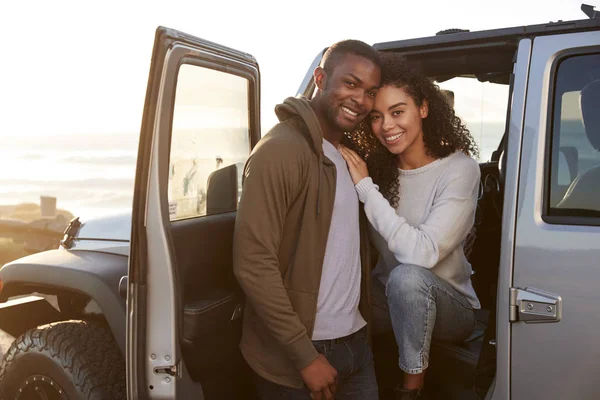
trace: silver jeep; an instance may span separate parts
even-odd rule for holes
[[[252,382],[238,347],[244,300],[232,272],[232,237],[241,184],[241,167],[260,137],[260,77],[258,64],[251,55],[162,27],[157,29],[141,130],[132,214],[93,221],[72,220],[59,248],[16,260],[0,269],[0,328],[16,338],[0,365],[0,397],[4,399],[255,399]],[[596,399],[600,397],[600,351],[593,332],[599,329],[600,287],[600,15],[588,6],[582,6],[589,19],[476,32],[448,30],[431,37],[374,44],[381,51],[402,53],[410,64],[435,80],[441,87],[458,79],[504,87],[505,118],[498,131],[485,140],[496,138],[491,156],[481,163],[482,181],[476,225],[477,236],[470,259],[474,270],[473,282],[483,306],[474,335],[461,344],[433,343],[425,390],[435,399]],[[384,334],[372,338],[382,400],[401,375],[397,365],[397,350],[392,336]],[[318,53],[297,93],[310,97],[313,93],[312,72],[323,52]],[[457,109],[461,93],[454,88]]]

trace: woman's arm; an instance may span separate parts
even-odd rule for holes
[[[374,229],[383,237],[399,262],[431,268],[444,258],[463,241],[473,225],[477,199],[477,193],[480,177],[480,170],[476,162],[466,162],[447,172],[446,176],[442,179],[429,214],[424,222],[418,226],[411,226],[404,217],[397,215],[395,210],[383,196],[368,175],[366,163],[354,152],[344,147],[341,152],[347,163],[360,199],[365,205],[365,212]]]
[[[397,215],[395,210],[383,196],[369,177],[362,179],[356,186],[360,199],[365,205],[365,212],[374,229],[386,240],[388,247],[400,263],[419,265],[430,269],[461,244],[473,225],[475,211],[479,170],[465,174],[455,173],[445,182],[435,199],[429,214],[424,222],[418,226],[411,226],[404,217]]]

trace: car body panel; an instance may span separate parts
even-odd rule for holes
[[[527,87],[532,41],[524,38],[519,44],[514,71],[514,77],[507,146],[505,151],[506,163],[502,220],[501,254],[499,270],[497,302],[497,330],[496,334],[497,348],[497,367],[494,390],[491,398],[499,400],[509,398],[510,392],[510,340],[509,305],[509,288],[512,284],[513,270],[513,252],[515,240],[515,217],[517,207],[519,188],[519,166],[521,162],[521,146],[527,97]]]
[[[131,212],[127,212],[108,216],[82,221],[82,224],[75,236],[75,240],[84,240],[97,239],[117,241],[129,241],[131,234]]]
[[[574,33],[536,38],[533,43],[521,157],[518,207],[516,211],[516,226],[513,287],[522,289],[533,288],[562,297],[562,319],[555,323],[526,324],[522,322],[512,323],[511,358],[511,397],[516,399],[527,398],[596,398],[600,390],[600,382],[595,378],[600,370],[600,352],[593,333],[600,327],[600,317],[596,311],[600,306],[598,287],[600,280],[600,227],[547,223],[543,218],[543,201],[545,190],[547,146],[552,114],[553,67],[566,53],[571,54],[579,48],[583,54],[600,52],[600,32]],[[563,377],[559,381],[547,378],[556,375]],[[564,381],[577,382],[577,385],[565,385]]]
[[[48,290],[60,290],[82,294],[94,300],[99,306],[111,329],[120,349],[124,354],[125,346],[125,299],[119,295],[118,288],[121,277],[125,275],[127,270],[127,257],[119,255],[97,252],[81,251],[73,252],[63,249],[57,249],[31,255],[14,261],[5,265],[0,271],[0,278],[3,283],[2,296],[1,300],[6,301],[6,296],[11,293],[28,294],[35,290],[42,293]]]

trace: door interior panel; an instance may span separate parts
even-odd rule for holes
[[[173,222],[171,226],[171,234],[181,278],[183,309],[181,346],[184,361],[192,379],[197,382],[202,382],[205,399],[249,398],[252,392],[246,366],[239,351],[239,347],[244,296],[233,274],[232,257],[233,232],[236,212],[230,212]]]
[[[233,274],[232,259],[233,232],[236,213],[230,212],[221,214],[212,215],[173,222],[171,228],[171,234],[175,250],[175,255],[182,279],[183,295],[184,304],[206,299],[208,292],[222,289],[232,291],[238,290],[237,282]]]

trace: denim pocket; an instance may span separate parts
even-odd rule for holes
[[[353,340],[351,344],[351,350],[355,357],[355,368],[359,370],[373,363],[373,356],[370,345],[368,339],[366,331],[362,332],[359,332]]]
[[[322,354],[326,356],[328,355],[330,351],[330,347],[328,343],[324,341],[314,341],[313,344],[318,353]]]

